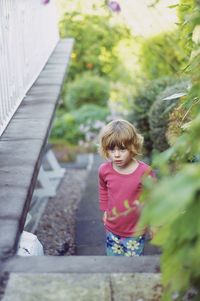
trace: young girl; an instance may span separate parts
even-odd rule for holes
[[[105,126],[102,130],[100,136],[100,141],[99,152],[105,159],[109,159],[108,162],[102,164],[99,168],[99,192],[100,210],[104,212],[103,219],[106,231],[107,241],[106,250],[108,256],[138,256],[142,254],[144,247],[144,242],[145,230],[136,228],[141,212],[141,206],[138,200],[141,194],[142,182],[142,176],[149,174],[153,176],[150,166],[136,159],[137,155],[141,154],[143,142],[143,137],[138,133],[133,125],[127,121],[123,120],[114,120]]]

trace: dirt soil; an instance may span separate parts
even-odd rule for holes
[[[84,189],[87,175],[87,171],[82,169],[66,169],[66,172],[58,188],[56,197],[50,198],[48,202],[44,212],[39,223],[36,233],[35,233],[43,246],[45,255],[61,256],[65,256],[74,255],[75,251],[75,237],[76,215],[77,208],[79,203],[81,199],[82,193]]]

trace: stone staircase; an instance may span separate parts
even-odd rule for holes
[[[2,301],[39,301],[37,300],[48,301],[54,300],[63,301],[70,301],[74,300],[85,301],[141,301],[160,300],[162,292],[162,287],[160,283],[159,260],[159,256],[146,256],[130,258],[122,257],[89,256],[53,257],[45,256],[46,257],[18,258],[13,258],[8,261],[4,270],[10,273],[7,289]]]

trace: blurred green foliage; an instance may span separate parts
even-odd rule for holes
[[[121,105],[120,110],[127,108],[127,89],[113,89],[114,84],[121,88],[122,82],[125,86],[129,82],[132,75],[131,63],[127,63],[126,57],[133,56],[130,45],[133,45],[133,39],[130,31],[126,25],[121,22],[116,24],[113,17],[105,3],[98,3],[91,0],[87,3],[87,8],[90,7],[90,12],[85,12],[82,1],[70,1],[64,4],[66,11],[60,23],[60,34],[62,38],[70,37],[74,37],[74,46],[71,57],[68,76],[65,81],[60,104],[57,110],[57,115],[56,120],[53,126],[52,134],[54,138],[58,138],[69,139],[69,143],[78,143],[79,138],[83,139],[87,136],[80,131],[80,125],[79,120],[87,115],[89,124],[91,117],[94,121],[93,115],[97,120],[102,121],[104,113],[108,114],[108,102],[111,96],[113,103],[119,96]],[[86,121],[82,119],[82,131],[85,127],[90,132],[92,125],[86,125]],[[74,121],[76,124],[71,133],[67,134]],[[86,112],[86,105],[88,105],[88,112]],[[74,140],[71,134],[75,133]],[[92,132],[96,131],[92,128]],[[92,104],[94,106],[92,111]],[[66,121],[68,125],[64,124]]]
[[[150,179],[146,179],[145,184],[146,189],[142,197],[143,201],[148,200],[143,212],[140,226],[148,224],[155,229],[155,236],[152,243],[161,246],[163,253],[161,259],[161,267],[164,290],[163,300],[169,301],[174,300],[200,300],[200,224],[199,214],[200,210],[200,162],[199,158],[200,150],[200,141],[199,137],[200,129],[200,50],[199,35],[196,44],[192,39],[194,30],[198,24],[200,27],[200,5],[199,1],[184,0],[180,2],[179,9],[181,13],[180,29],[184,28],[186,35],[184,33],[182,44],[188,46],[187,50],[189,55],[188,66],[184,72],[192,80],[192,87],[188,92],[187,97],[182,100],[182,106],[185,112],[185,116],[190,115],[190,123],[184,125],[183,130],[177,138],[173,145],[165,151],[154,157],[153,166],[159,170],[159,182],[153,184]]]
[[[64,141],[66,141],[70,144],[75,145],[79,140],[83,139],[84,135],[80,132],[79,125],[76,121],[76,120],[74,116],[71,112],[69,113],[65,113],[61,115],[58,113],[55,118],[54,120],[53,127],[51,133],[50,140],[51,138],[54,142],[55,145],[56,139],[59,140],[59,144],[61,139]]]
[[[162,33],[156,36],[154,36],[148,39],[144,40],[141,47],[140,60],[142,70],[147,78],[153,80],[162,77],[170,76],[174,76],[175,74],[182,73],[181,71],[186,65],[188,59],[185,52],[181,46],[180,41],[180,34],[179,30],[177,30],[172,32]]]
[[[153,148],[153,142],[151,139],[150,133],[149,118],[148,114],[150,109],[152,105],[156,100],[157,97],[167,86],[172,84],[177,79],[170,77],[163,77],[165,78],[161,78],[144,83],[138,87],[138,90],[134,98],[134,104],[133,102],[132,108],[127,118],[130,122],[134,123],[136,127],[137,127],[144,137],[144,150],[146,155],[150,156]]]
[[[85,104],[94,103],[97,105],[102,106],[107,106],[108,98],[109,100],[110,89],[109,82],[105,79],[104,78],[87,72],[88,73],[83,73],[83,74],[76,77],[74,81],[71,82],[67,85],[65,89],[66,89],[64,94],[63,99],[66,109],[71,110],[77,109],[78,108]]]
[[[120,64],[117,48],[118,43],[123,39],[130,38],[131,34],[127,27],[124,25],[115,26],[111,21],[111,16],[108,14],[103,15],[83,14],[76,12],[65,13],[63,20],[60,23],[60,32],[62,38],[71,37],[75,38],[75,44],[71,59],[68,77],[69,80],[74,79],[76,75],[88,70],[98,75],[107,77],[111,79],[115,72],[115,70]]]
[[[94,104],[85,104],[78,109],[65,113],[58,111],[55,118],[53,127],[51,135],[51,139],[56,143],[56,138],[60,142],[61,139],[64,140],[73,145],[77,145],[81,139],[82,140],[85,141],[91,138],[91,141],[94,137],[94,134],[99,131],[103,124],[99,121],[104,122],[109,114],[108,108],[99,106]]]
[[[193,45],[192,38],[192,34],[196,16],[198,20],[198,14],[194,13],[195,4],[195,0],[180,0],[179,3],[178,10],[178,14],[180,22],[179,35],[179,41],[180,45],[185,53],[185,54],[189,61],[189,59]]]
[[[151,107],[149,113],[150,135],[154,150],[157,150],[161,152],[167,149],[169,146],[166,136],[166,134],[169,122],[169,116],[170,114],[173,110],[178,102],[180,97],[175,97],[171,99],[164,99],[166,98],[180,92],[187,93],[187,89],[189,85],[189,81],[182,81],[180,82],[170,86],[166,87],[166,89],[158,95],[156,100]]]
[[[107,107],[105,106],[100,106],[96,104],[85,104],[78,109],[79,110],[73,111],[73,116],[74,114],[77,123],[81,125],[82,124],[84,124],[89,121],[89,122],[93,122],[93,123],[98,120],[103,121],[105,121],[109,113],[109,111]]]

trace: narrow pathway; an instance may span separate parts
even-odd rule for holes
[[[92,167],[89,172],[85,189],[78,209],[76,221],[76,255],[105,255],[105,234],[103,225],[102,220],[102,214],[99,210],[98,197],[98,168],[102,161],[100,157],[96,153],[93,157],[93,162]]]

